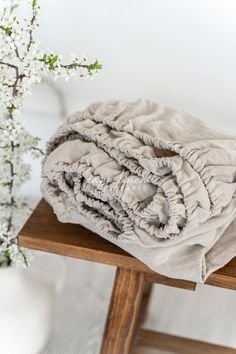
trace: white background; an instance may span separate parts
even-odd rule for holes
[[[232,0],[121,0],[117,1],[99,0],[41,0],[42,9],[41,26],[39,36],[43,45],[66,56],[69,52],[84,53],[92,60],[98,58],[104,65],[104,69],[97,81],[76,81],[65,84],[61,82],[60,86],[65,92],[69,113],[92,101],[113,98],[135,99],[140,96],[152,99],[164,104],[178,107],[214,124],[229,129],[229,124],[235,127],[236,97],[236,2]],[[41,110],[45,103],[45,96],[40,105]]]
[[[119,98],[130,100],[143,97],[157,101],[165,105],[175,106],[231,133],[235,132],[236,124],[235,114],[236,110],[236,2],[232,0],[97,0],[41,0],[42,10],[41,27],[39,34],[42,44],[54,51],[62,52],[66,57],[71,52],[87,54],[93,61],[97,57],[104,65],[104,69],[95,81],[74,81],[67,83],[57,82],[65,97],[68,113],[84,107],[92,101]],[[97,349],[107,306],[113,271],[104,266],[75,261],[69,263],[69,274],[67,286],[59,302],[53,337],[49,346],[45,353],[62,354],[94,354]],[[157,287],[148,324],[161,330],[207,340],[236,345],[235,333],[236,295],[232,292],[203,286],[194,294],[165,287]],[[34,90],[34,95],[26,101],[25,118],[31,131],[45,139],[52,133],[60,122],[58,102],[48,90],[42,87]],[[24,192],[35,196],[39,194],[39,164],[34,162],[32,183],[24,188]],[[93,282],[88,282],[88,273]],[[88,304],[88,298],[94,306]]]

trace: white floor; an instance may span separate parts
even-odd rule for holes
[[[64,289],[58,297],[55,309],[54,325],[51,339],[42,354],[99,354],[99,347],[110,296],[115,268],[99,264],[71,259],[66,259],[67,267],[67,275]],[[236,347],[236,292],[207,286],[199,286],[196,292],[187,291],[156,285],[153,295],[146,327],[161,331]],[[32,114],[25,117],[32,132],[46,139],[52,134],[58,122],[55,117],[44,115],[37,116]],[[40,181],[39,162],[33,161],[33,168],[32,181],[22,189],[23,193],[39,199],[39,187]],[[36,120],[41,124],[35,124]]]

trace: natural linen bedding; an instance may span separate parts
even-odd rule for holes
[[[155,271],[167,276],[199,282],[204,282],[210,273],[221,267],[236,255],[236,235],[233,222],[236,212],[236,139],[208,128],[204,123],[188,114],[144,100],[134,102],[114,101],[93,104],[83,111],[76,113],[62,125],[48,143],[42,171],[42,191],[45,198],[52,206],[56,215],[61,222],[79,223],[122,248],[142,261]]]

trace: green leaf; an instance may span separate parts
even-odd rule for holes
[[[51,62],[54,64],[58,59],[58,56],[57,55],[51,58]]]
[[[5,182],[1,183],[3,185],[1,186],[7,187],[11,185],[11,183],[9,182]]]
[[[7,27],[6,26],[5,31],[7,35],[11,35],[12,33],[12,28],[11,27]]]
[[[47,59],[47,63],[49,64],[49,68],[52,72],[55,68],[55,64],[58,60],[58,56],[56,55],[54,56],[48,56]]]
[[[15,107],[13,106],[9,106],[8,108],[7,106],[7,110],[10,114],[11,113],[14,111]]]
[[[32,0],[32,7],[34,10],[37,4],[37,0]]]
[[[100,64],[97,60],[95,62],[88,65],[88,70],[89,72],[94,71],[101,70],[103,66],[104,65]]]

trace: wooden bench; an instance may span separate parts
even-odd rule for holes
[[[141,329],[141,325],[145,317],[153,283],[157,283],[195,291],[196,283],[168,278],[152,271],[140,261],[106,240],[79,225],[59,223],[50,206],[43,199],[38,205],[25,225],[19,235],[20,246],[32,249],[49,252],[110,265],[117,267],[111,299],[100,354],[136,354],[147,353],[141,348],[148,347],[154,349],[153,354],[157,349],[182,354],[205,354],[209,353],[216,354],[223,354],[236,353],[236,349],[216,345]],[[207,280],[206,284],[236,290],[236,258],[224,267],[211,275]]]

